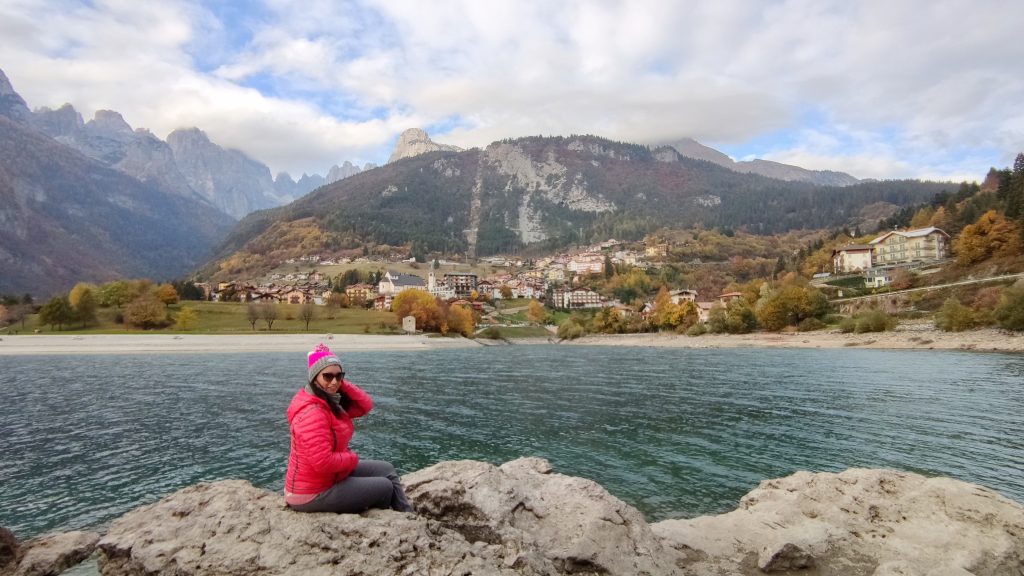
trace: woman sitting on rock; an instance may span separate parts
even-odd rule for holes
[[[308,356],[308,384],[294,395],[287,412],[291,433],[291,446],[285,481],[285,501],[292,510],[307,512],[359,513],[371,508],[389,508],[400,511],[412,511],[394,467],[386,461],[360,459],[348,446],[354,430],[352,419],[366,415],[373,407],[371,396],[344,378],[345,373],[337,356],[321,342]]]

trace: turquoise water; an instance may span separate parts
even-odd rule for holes
[[[475,459],[498,463],[524,455],[545,456],[559,472],[593,479],[653,520],[725,512],[760,481],[801,470],[836,471],[856,466],[889,467],[981,483],[1023,502],[1024,494],[1024,356],[927,351],[828,350],[703,350],[560,346],[512,346],[417,352],[367,352],[341,354],[349,377],[376,397],[376,411],[359,422],[352,447],[364,457],[388,459],[407,472],[448,459]],[[122,356],[0,357],[0,521],[23,539],[50,530],[96,527],[139,505],[199,481],[241,477],[268,489],[280,490],[288,448],[285,408],[305,376],[305,354],[167,354]]]

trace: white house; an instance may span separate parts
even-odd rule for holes
[[[854,244],[835,249],[832,253],[833,267],[835,274],[842,274],[864,271],[872,267],[872,261],[873,247],[870,245],[858,245]]]

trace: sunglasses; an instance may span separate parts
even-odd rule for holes
[[[345,375],[344,371],[336,373],[320,373],[326,383],[331,383],[336,379],[340,382],[342,381]]]

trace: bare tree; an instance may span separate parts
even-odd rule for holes
[[[247,320],[251,326],[253,331],[255,331],[255,325],[257,321],[261,318],[261,312],[260,308],[258,304],[254,302],[250,302],[247,307]]]
[[[260,317],[266,322],[268,331],[272,331],[272,326],[277,317],[278,313],[277,306],[272,302],[265,302],[260,305]]]
[[[305,328],[308,332],[310,322],[315,316],[315,304],[311,301],[306,301],[302,306],[300,310],[300,315],[301,319],[305,322]]]

